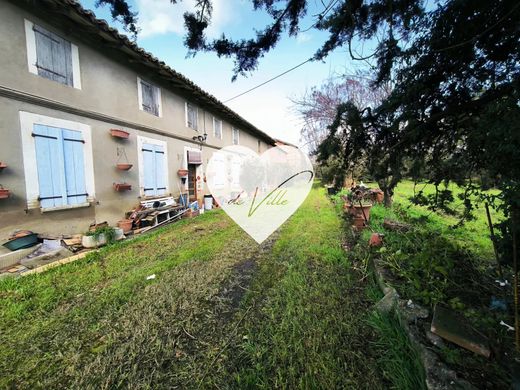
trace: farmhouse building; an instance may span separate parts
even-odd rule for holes
[[[207,190],[204,183],[204,169],[213,152],[226,145],[241,144],[261,153],[274,145],[275,141],[194,83],[145,51],[73,0],[0,0],[0,184],[4,190],[0,199],[0,239],[5,239],[16,227],[43,233],[73,233],[85,231],[92,221],[106,221],[113,224],[139,201],[189,192],[190,200],[200,199]],[[188,177],[181,181],[178,170],[188,170]]]

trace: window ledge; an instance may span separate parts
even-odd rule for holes
[[[55,207],[49,208],[40,208],[41,212],[44,213],[56,211],[59,211],[73,209],[89,207],[91,206],[91,205],[90,201],[85,203],[78,204],[72,205],[68,205]]]

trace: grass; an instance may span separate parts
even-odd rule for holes
[[[367,285],[351,267],[351,261],[342,248],[344,237],[340,219],[322,189],[314,188],[305,202],[271,239],[259,246],[222,212],[210,212],[192,220],[185,220],[134,240],[109,246],[83,260],[20,279],[0,280],[0,387],[91,388],[131,387],[136,388],[188,387],[235,388],[382,388],[386,385],[378,370],[374,331],[366,324],[372,302],[366,292]],[[155,280],[145,279],[155,273]]]
[[[178,285],[184,285],[186,272],[171,272],[186,262],[208,263],[233,247],[240,243],[241,250],[252,250],[256,245],[221,212],[205,214],[195,221],[185,221],[138,239],[104,248],[100,253],[87,256],[86,260],[55,268],[45,273],[18,279],[5,279],[0,282],[0,370],[4,374],[0,378],[0,387],[18,386],[23,387],[41,386],[48,387],[57,387],[92,379],[97,375],[85,376],[90,363],[119,340],[110,335],[111,329],[123,326],[126,331],[138,331],[149,326],[138,321],[147,319],[140,310],[140,305],[145,304],[149,313],[163,293],[168,292],[168,297],[173,300],[172,293]],[[201,283],[201,291],[217,286],[229,271],[220,269],[215,278],[212,274],[207,286]],[[146,277],[152,274],[157,274],[157,280],[147,282]],[[227,253],[228,258],[232,259],[232,253]]]
[[[376,369],[375,359],[368,342],[373,336],[364,321],[368,311],[369,302],[349,268],[350,263],[341,245],[343,238],[342,226],[335,209],[324,196],[323,189],[311,191],[306,202],[283,227],[270,255],[260,264],[260,269],[251,286],[252,292],[246,298],[247,304],[254,305],[254,311],[244,322],[244,342],[237,347],[235,357],[229,363],[239,388],[381,388],[382,384]]]
[[[464,315],[472,325],[489,337],[494,348],[506,352],[511,357],[513,343],[511,334],[498,324],[502,319],[507,323],[513,323],[510,313],[490,309],[490,297],[503,297],[504,293],[494,281],[497,276],[494,267],[495,263],[491,241],[488,234],[485,211],[482,207],[477,210],[477,219],[461,226],[452,228],[457,221],[455,217],[438,211],[434,212],[425,208],[411,204],[409,197],[413,195],[413,183],[404,181],[397,188],[393,209],[388,209],[376,204],[371,210],[370,223],[372,230],[384,234],[384,246],[379,249],[358,248],[358,257],[375,259],[390,271],[390,283],[394,285],[403,299],[410,299],[432,310],[436,303],[446,305]],[[480,387],[508,388],[510,379],[506,364],[500,356],[490,361],[447,343],[446,348],[436,350],[443,359],[462,374],[464,378]],[[383,223],[384,219],[390,219],[408,223],[410,228],[405,232],[392,231],[384,228]],[[360,238],[361,242],[368,242],[371,231],[365,230]],[[388,368],[385,373],[397,370]],[[495,220],[501,216],[494,214]]]
[[[394,313],[384,314],[373,312],[369,318],[368,323],[378,332],[378,337],[375,344],[380,353],[378,363],[383,375],[391,384],[390,388],[399,389],[426,389],[425,380],[425,374],[417,352],[400,324],[398,319]]]
[[[417,220],[427,218],[429,227],[437,231],[441,231],[453,242],[461,248],[471,251],[475,257],[476,256],[483,260],[489,261],[494,259],[492,243],[489,236],[489,231],[484,204],[476,202],[476,208],[474,212],[475,219],[467,221],[462,226],[455,228],[451,228],[459,222],[459,218],[455,215],[450,215],[445,213],[432,211],[420,206],[412,205],[410,199],[414,194],[414,182],[406,180],[399,183],[395,191],[395,203],[405,209],[408,217]],[[463,212],[463,202],[456,197],[463,192],[457,185],[452,183],[447,187],[441,185],[440,190],[447,188],[452,191],[455,199],[452,203],[452,209],[459,213]],[[435,189],[433,185],[424,183],[418,183],[415,189],[415,194],[421,189],[425,195],[433,194]],[[494,223],[502,218],[502,214],[490,209],[491,218]],[[494,189],[488,192],[496,192]]]

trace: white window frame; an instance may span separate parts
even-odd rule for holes
[[[194,130],[199,131],[199,124],[198,111],[198,107],[195,105],[189,102],[185,102],[185,125],[186,127]],[[188,121],[188,105],[193,107],[195,109],[196,117],[196,128],[189,126]]]
[[[164,150],[164,165],[165,179],[166,187],[165,194],[159,196],[164,197],[171,192],[169,184],[168,153],[167,142],[162,140],[141,136],[137,136],[137,142],[139,181],[139,190],[141,198],[152,198],[154,197],[145,196],[144,189],[144,164],[143,153],[142,149],[144,144],[150,144],[155,145],[162,146]]]
[[[27,209],[34,209],[40,208],[42,212],[67,209],[90,206],[90,203],[95,201],[95,188],[93,158],[91,131],[91,127],[85,124],[22,111],[19,112],[21,129],[22,149],[26,189]],[[84,169],[86,190],[88,195],[87,202],[83,204],[67,205],[50,208],[41,208],[38,200],[40,191],[37,164],[35,139],[32,135],[35,124],[72,130],[81,132],[84,142]]]
[[[140,110],[149,114],[155,117],[162,117],[162,99],[161,88],[154,84],[144,79],[143,79],[138,76],[137,79],[138,101],[139,108]],[[158,99],[158,116],[155,115],[143,109],[142,90],[141,82],[144,82],[157,89],[158,91],[157,97]]]
[[[223,125],[222,120],[219,119],[213,116],[213,136],[218,139],[222,140],[223,138]],[[216,122],[220,122],[220,136],[219,138],[216,134],[216,125],[215,127]]]
[[[240,130],[238,128],[232,127],[232,144],[235,145],[240,145]],[[235,144],[235,131],[236,133],[236,138],[237,142]]]
[[[36,39],[34,31],[34,23],[26,19],[24,19],[25,30],[28,67],[29,72],[33,74],[38,75],[37,62]],[[71,44],[71,49],[73,80],[73,88],[82,90],[81,82],[79,52],[78,46],[73,43],[69,41]]]

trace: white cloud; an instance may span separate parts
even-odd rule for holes
[[[298,44],[302,44],[310,41],[311,39],[312,41],[312,35],[304,32],[300,32],[296,37],[296,40]]]
[[[171,4],[169,0],[137,0],[137,10],[139,14],[139,26],[141,30],[140,36],[144,38],[170,33],[174,33],[180,35],[185,35],[183,14],[187,11],[193,11],[195,8],[195,0],[184,0],[176,4]],[[207,36],[211,38],[219,36],[224,29],[225,25],[229,23],[232,19],[233,14],[231,9],[229,0],[213,0],[213,9],[212,22],[206,31]]]

